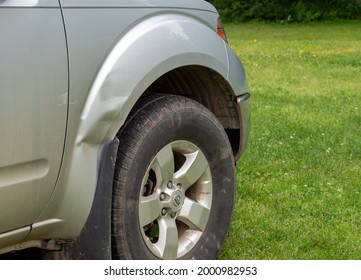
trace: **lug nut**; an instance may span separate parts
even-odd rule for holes
[[[178,183],[177,185],[178,189],[182,189],[182,184]]]
[[[168,188],[172,188],[173,186],[173,185],[172,181],[169,181],[167,185]]]
[[[162,202],[165,198],[165,195],[166,194],[162,193],[160,195],[160,199]]]
[[[161,211],[161,212],[163,216],[167,214],[167,211],[164,207]]]
[[[171,216],[171,218],[175,218],[176,217],[176,213],[172,213]]]

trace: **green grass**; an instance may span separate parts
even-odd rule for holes
[[[232,226],[220,259],[361,259],[361,67],[361,21],[353,22],[288,25],[253,23],[226,26],[230,44],[245,65],[252,97],[252,125],[251,138],[246,153],[237,166],[238,175],[237,196]]]

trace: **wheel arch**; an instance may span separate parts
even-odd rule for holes
[[[123,35],[104,61],[91,88],[81,116],[81,121],[77,139],[78,143],[84,142],[97,145],[113,138],[122,125],[135,104],[144,93],[153,85],[175,69],[198,65],[206,69],[210,69],[226,79],[229,71],[227,49],[224,42],[217,36],[215,32],[196,19],[180,14],[170,14],[152,17],[140,23]]]
[[[237,161],[243,151],[240,114],[236,105],[236,96],[245,93],[247,89],[245,74],[242,66],[234,56],[228,45],[217,36],[216,32],[194,18],[180,14],[168,14],[150,18],[135,26],[124,35],[117,43],[104,62],[93,84],[82,113],[77,142],[96,144],[111,140],[125,121],[136,103],[143,95],[153,93],[170,93],[186,96],[197,101],[205,106],[213,112],[224,126],[232,146],[234,155]],[[238,69],[234,70],[236,62]],[[237,72],[236,76],[230,70]],[[163,44],[154,44],[155,41]]]

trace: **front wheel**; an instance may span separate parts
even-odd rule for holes
[[[183,97],[170,95],[156,95],[144,100],[117,136],[120,141],[115,171],[112,211],[112,254],[114,259],[213,259],[217,257],[226,237],[230,223],[233,210],[235,187],[235,176],[234,161],[230,144],[222,126],[210,111],[195,101]]]

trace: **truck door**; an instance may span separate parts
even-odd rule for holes
[[[0,151],[0,236],[6,232],[28,226],[39,216],[46,205],[54,189],[61,164],[65,138],[68,104],[68,85],[66,41],[63,22],[58,0],[0,0]]]

